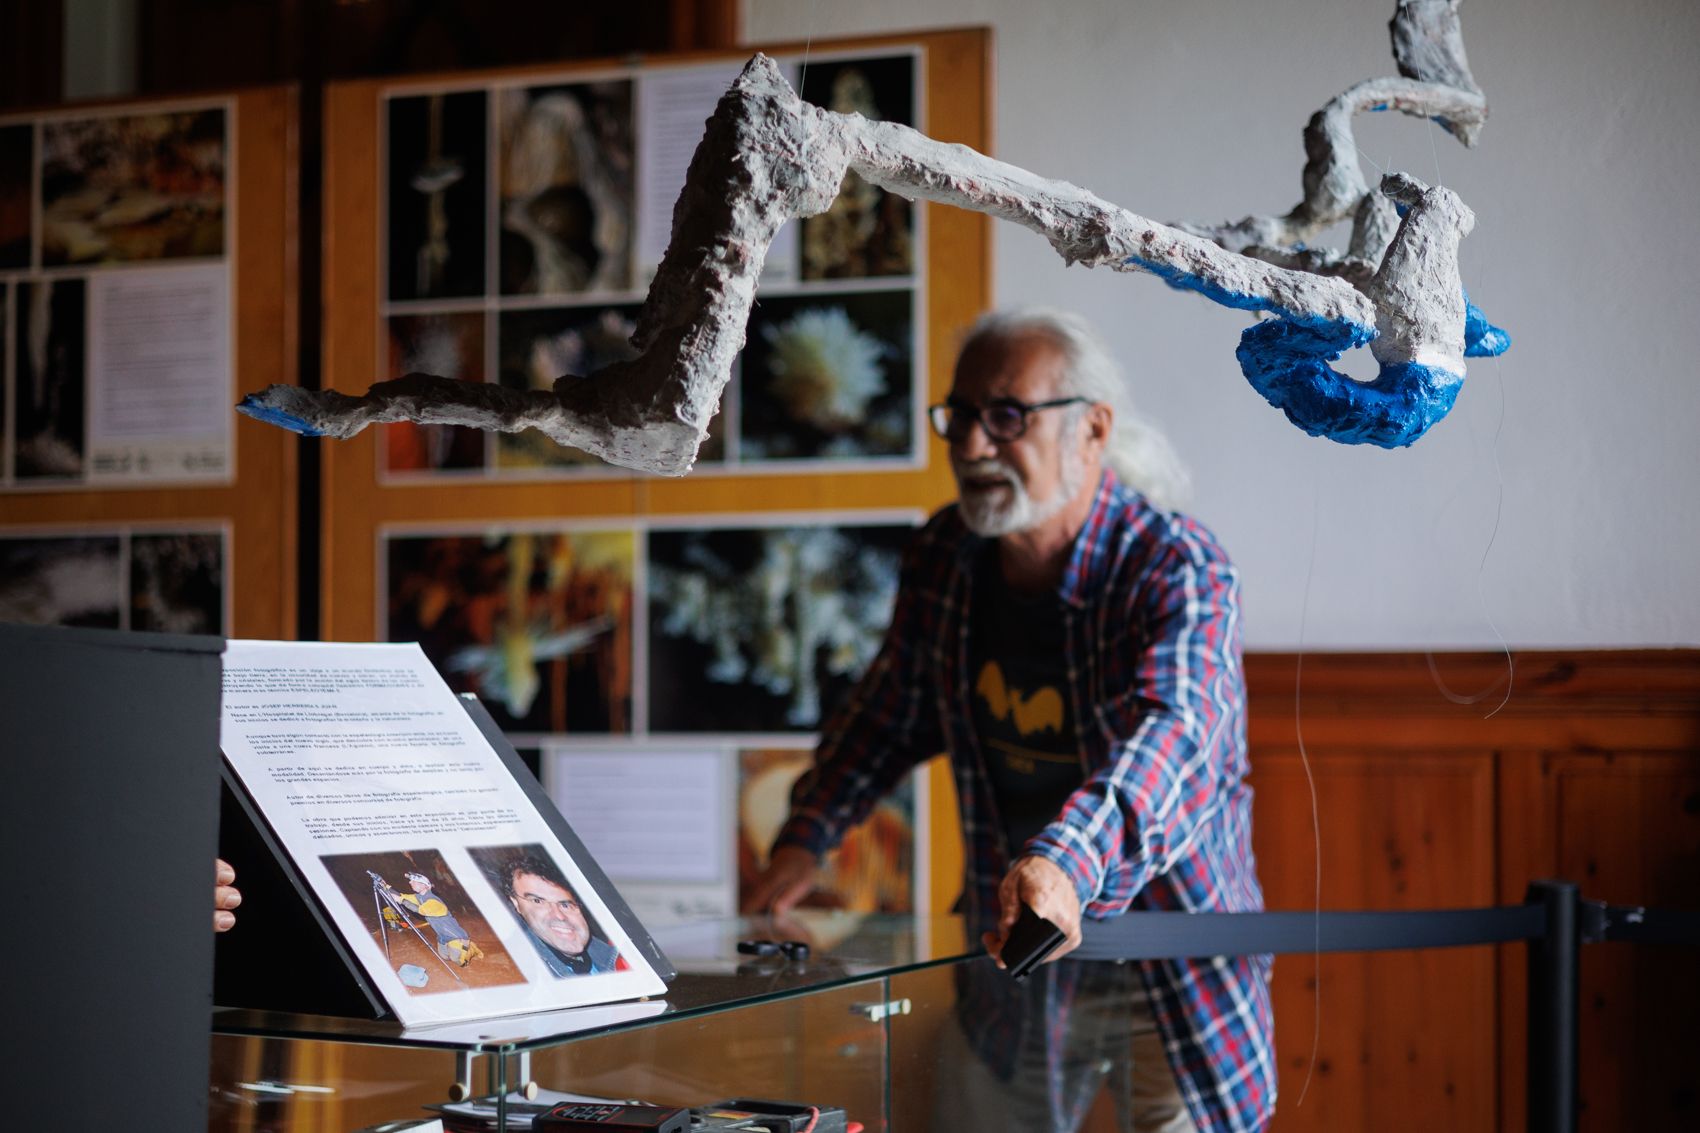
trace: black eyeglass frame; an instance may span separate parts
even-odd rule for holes
[[[1041,410],[1079,403],[1090,403],[1092,399],[1075,396],[1028,404],[1012,398],[998,398],[983,406],[974,406],[965,402],[950,400],[930,406],[927,410],[930,425],[937,436],[948,441],[953,439],[952,432],[957,430],[957,437],[964,436],[971,425],[977,422],[990,438],[997,441],[1014,441],[1024,435],[1029,426],[1031,416]],[[1011,428],[994,428],[987,414],[996,410],[1015,410],[1017,415]]]

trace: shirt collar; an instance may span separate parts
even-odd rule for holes
[[[1071,548],[1069,560],[1057,590],[1059,600],[1077,609],[1086,607],[1088,596],[1096,590],[1096,576],[1102,569],[1106,557],[1100,551],[1109,517],[1122,490],[1121,484],[1107,467],[1101,471],[1091,508]],[[957,547],[958,571],[972,573],[978,553],[993,541],[965,530],[965,536]]]
[[[1059,586],[1058,595],[1062,601],[1078,609],[1086,605],[1087,597],[1097,589],[1097,575],[1106,559],[1101,550],[1103,537],[1120,487],[1119,483],[1107,467],[1101,471],[1091,508],[1080,530],[1076,535],[1069,559]]]

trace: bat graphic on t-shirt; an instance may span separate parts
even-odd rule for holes
[[[1063,723],[1063,702],[1057,688],[1046,686],[1025,694],[1020,689],[1008,688],[997,661],[988,661],[982,668],[975,688],[993,717],[1000,720],[1010,719],[1021,736],[1031,736],[1043,731],[1061,731]]]

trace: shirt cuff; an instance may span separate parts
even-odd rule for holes
[[[1057,822],[1049,825],[1027,843],[1023,854],[1045,859],[1058,866],[1074,884],[1083,917],[1090,903],[1095,900],[1102,886],[1103,870],[1096,850],[1085,835],[1065,823]]]
[[[794,814],[785,823],[774,840],[770,852],[786,846],[795,846],[805,849],[820,860],[831,848],[830,839],[823,823],[805,814]]]

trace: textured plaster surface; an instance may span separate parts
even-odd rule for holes
[[[1456,0],[1400,0],[1394,35],[1417,78],[1387,78],[1358,84],[1317,112],[1306,132],[1305,200],[1284,218],[1252,217],[1230,226],[1185,230],[1146,219],[1070,183],[1050,179],[898,124],[827,111],[801,101],[771,59],[757,53],[721,101],[691,164],[675,213],[673,238],[644,306],[633,342],[640,356],[587,376],[566,375],[549,391],[525,391],[417,374],[375,385],[362,397],[276,386],[246,400],[244,413],[312,435],[346,438],[373,423],[402,420],[516,431],[529,427],[623,467],[671,475],[689,471],[742,347],[755,287],[773,236],[785,221],[826,211],[849,170],[893,193],[987,213],[1036,231],[1067,263],[1149,273],[1232,308],[1271,315],[1303,333],[1251,335],[1241,343],[1242,366],[1256,388],[1305,431],[1349,443],[1408,445],[1450,409],[1463,373],[1465,311],[1457,271],[1458,244],[1475,218],[1454,192],[1388,177],[1380,189],[1405,215],[1395,228],[1389,206],[1364,184],[1351,138],[1351,117],[1371,107],[1439,118],[1468,143],[1486,116],[1481,93],[1422,81],[1427,68],[1469,81],[1456,30]],[[1382,373],[1365,389],[1313,361],[1372,338]],[[1358,216],[1349,268],[1336,256],[1312,264],[1297,245],[1346,216]]]

